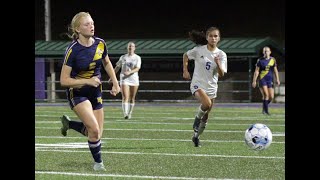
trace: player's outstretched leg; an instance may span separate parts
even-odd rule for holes
[[[192,141],[193,141],[195,147],[201,147],[199,137],[197,132],[195,132],[192,137]]]
[[[64,115],[60,118],[61,120],[62,125],[61,129],[61,133],[64,137],[65,136],[67,135],[67,131],[69,128],[69,124],[70,118],[66,115]]]

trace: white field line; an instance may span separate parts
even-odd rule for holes
[[[188,125],[192,124],[191,122],[185,123],[170,123],[156,122],[152,122],[134,121],[122,120],[120,121],[104,121],[104,123],[109,124],[120,124],[118,123],[125,124],[146,124],[163,125],[177,124],[182,125]],[[214,125],[214,126],[218,125],[219,126],[239,126],[243,125],[244,126],[248,126],[248,124],[228,124],[220,123],[210,122],[210,125]],[[36,124],[61,124],[61,121],[35,121]],[[286,126],[283,124],[271,124],[273,125],[268,125],[271,126]]]
[[[229,117],[215,116],[211,118],[217,119],[238,120],[243,120],[258,119],[256,118],[263,119],[283,119],[284,121],[285,115],[276,115],[266,116],[258,115],[260,116],[247,117],[249,116],[244,116],[238,117],[240,116],[234,117]],[[34,116],[37,117],[45,117],[56,118],[60,118],[62,115],[41,114],[38,114]],[[162,116],[164,117],[158,116],[157,119],[193,119],[194,121],[194,117],[183,118],[179,117],[168,117]],[[110,116],[106,115],[105,118],[116,119],[122,119],[124,118],[119,118],[119,116]],[[135,116],[132,118],[139,119],[146,119],[146,116]],[[72,115],[71,114],[70,118],[77,118],[76,116]]]
[[[155,139],[137,138],[100,138],[103,140],[112,140],[129,141],[166,141],[183,142],[190,142],[190,139]],[[71,137],[53,136],[35,136],[36,139],[87,139],[87,137]],[[229,141],[221,140],[200,140],[204,142],[221,143],[242,143],[245,141],[227,140]],[[280,142],[272,141],[272,143],[275,143],[282,144],[286,142]]]
[[[183,111],[179,110],[175,110],[170,112],[167,111],[171,111],[169,110],[163,110],[167,112],[162,112],[149,110],[141,111],[143,110],[136,110],[135,109],[134,114],[139,114],[143,115],[148,114],[174,114],[187,112],[190,113],[196,113],[196,107],[193,111],[187,110]],[[231,111],[231,110],[226,111],[224,110],[215,110],[214,114],[215,113],[245,113],[254,114],[258,114],[261,112],[256,110],[252,111],[248,111],[244,110],[245,111],[235,110]],[[36,115],[37,113],[41,114],[43,113],[50,114],[57,114],[61,115],[63,114],[67,114],[74,113],[71,111],[58,111],[60,110],[54,111],[49,111],[39,110],[37,111],[39,112],[35,111]],[[122,114],[122,111],[112,111],[112,114]],[[110,114],[110,112],[109,111],[105,111],[106,114]],[[285,114],[281,114],[277,113],[274,115],[283,115]]]
[[[174,156],[199,157],[211,157],[230,158],[245,158],[264,159],[285,159],[285,157],[267,156],[246,156],[228,155],[209,154],[182,154],[164,153],[154,153],[136,152],[125,152],[103,151],[100,153],[109,154],[119,154],[138,155],[150,155],[169,156]],[[88,153],[88,151],[86,149],[85,151],[79,150],[64,150],[46,149],[42,149],[38,147],[35,147],[35,151],[40,152],[58,152],[77,153]]]
[[[186,130],[168,129],[126,129],[106,128],[108,129],[104,129],[104,131],[110,130],[115,131],[144,131],[167,132],[192,132],[192,130]],[[210,132],[219,133],[244,133],[244,131],[228,130],[207,130],[204,132],[208,133]],[[60,131],[60,127],[35,127],[35,129],[59,129]],[[279,134],[279,136],[285,136],[285,134],[280,132],[275,132],[272,134]]]
[[[73,176],[77,176],[90,177],[88,176],[95,177],[116,177],[131,178],[135,178],[160,179],[173,179],[192,180],[231,180],[241,180],[239,179],[229,179],[205,178],[198,178],[182,177],[164,176],[148,176],[132,175],[114,174],[100,174],[102,173],[96,174],[82,173],[64,172],[45,171],[35,171],[35,174],[47,174],[62,175]],[[243,180],[245,179],[240,179]]]

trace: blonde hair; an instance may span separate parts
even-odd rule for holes
[[[81,18],[89,16],[90,17],[92,16],[87,12],[80,12],[76,14],[73,18],[71,22],[69,28],[69,30],[71,34],[72,35],[68,34],[68,36],[74,40],[78,39],[79,37],[79,33],[75,30],[80,26],[80,22]]]

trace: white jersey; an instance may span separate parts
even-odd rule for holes
[[[139,79],[138,72],[136,72],[128,76],[125,76],[123,72],[130,71],[133,69],[138,67],[139,69],[141,66],[141,58],[139,55],[135,54],[129,56],[129,54],[126,54],[121,56],[116,64],[117,66],[121,67],[120,78],[120,85],[124,84],[132,86],[139,86]]]
[[[214,51],[210,51],[207,49],[207,45],[202,45],[204,46],[198,46],[186,52],[189,60],[194,60],[195,64],[194,71],[190,87],[192,94],[193,94],[199,89],[203,89],[211,99],[216,97],[217,96],[218,80],[218,74],[217,65],[214,60],[215,56],[219,56],[221,60],[221,67],[222,69],[226,74],[227,70],[227,54],[218,48],[217,47]]]

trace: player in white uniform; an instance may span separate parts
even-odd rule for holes
[[[220,40],[220,33],[219,29],[215,27],[210,27],[206,32],[206,34],[196,31],[192,31],[190,34],[190,39],[198,45],[192,49],[186,52],[183,56],[183,78],[188,80],[192,79],[188,70],[188,60],[195,60],[195,65],[192,80],[190,86],[191,92],[201,104],[196,114],[193,126],[194,132],[192,139],[194,143],[195,147],[200,147],[200,142],[199,137],[203,132],[207,124],[208,115],[214,104],[214,100],[217,96],[218,83],[218,78],[223,76],[227,71],[227,57],[226,53],[219,49],[217,45]]]
[[[138,91],[139,83],[139,79],[138,72],[141,66],[141,58],[139,55],[135,54],[135,45],[133,42],[129,42],[127,46],[128,53],[121,56],[116,64],[115,71],[117,73],[121,67],[120,78],[120,82],[122,97],[122,107],[125,120],[126,119],[130,119],[132,114],[135,103],[135,99],[137,91]]]

